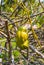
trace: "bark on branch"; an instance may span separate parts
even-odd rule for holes
[[[9,47],[9,54],[8,52],[9,56],[9,62],[10,64],[8,65],[11,65],[11,61],[12,53],[12,49],[10,37],[8,26],[8,21],[7,20],[5,21],[6,33],[8,37],[7,36],[7,40]]]
[[[30,46],[30,47],[33,51],[39,55],[44,59],[44,55],[36,49],[31,45]]]

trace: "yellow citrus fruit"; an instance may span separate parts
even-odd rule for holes
[[[18,28],[18,30],[23,31],[27,32],[25,31],[27,31],[26,27],[21,26],[21,27]]]
[[[17,33],[17,37],[20,38],[21,36],[21,32],[19,30]]]
[[[29,41],[27,39],[23,44],[24,47],[27,48],[28,48],[29,44]]]
[[[22,31],[21,34],[22,39],[24,39],[24,42],[27,38],[28,40],[28,33]]]
[[[27,49],[29,46],[29,41],[27,40],[22,44],[21,45],[21,49]]]
[[[22,30],[26,32],[27,31],[25,27],[22,27]]]
[[[28,40],[28,34],[25,28],[24,27],[20,27],[16,33],[16,43],[19,48],[24,49],[28,48],[29,41]]]

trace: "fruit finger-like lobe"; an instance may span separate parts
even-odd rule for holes
[[[26,40],[23,45],[25,48],[28,48],[29,44],[29,42],[30,41]]]
[[[16,33],[16,43],[19,48],[23,49],[27,49],[29,45],[28,36],[28,32],[27,34],[26,28],[21,27],[21,29],[20,27]]]
[[[22,44],[21,45],[21,49],[23,50],[28,48],[29,46],[29,41],[27,40]]]
[[[22,31],[21,34],[22,39],[26,40],[27,38],[28,40],[28,34],[27,33]]]

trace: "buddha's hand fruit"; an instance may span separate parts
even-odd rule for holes
[[[16,42],[17,46],[21,48],[21,49],[25,49],[28,48],[29,44],[28,46],[29,43],[28,38],[28,34],[26,30],[26,28],[22,27],[21,27],[17,30],[16,35]]]
[[[21,34],[21,36],[23,40],[24,41],[28,39],[28,34],[27,33],[22,31]]]
[[[29,46],[29,41],[27,40],[21,45],[21,49],[27,49]]]

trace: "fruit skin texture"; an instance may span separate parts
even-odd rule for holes
[[[23,49],[27,49],[29,45],[28,36],[28,32],[27,34],[26,28],[22,27],[18,29],[16,33],[16,43],[19,48]]]
[[[22,31],[21,34],[22,39],[24,39],[24,41],[28,39],[28,34],[27,33]]]
[[[27,39],[21,46],[22,49],[27,49],[29,45],[29,41]]]

